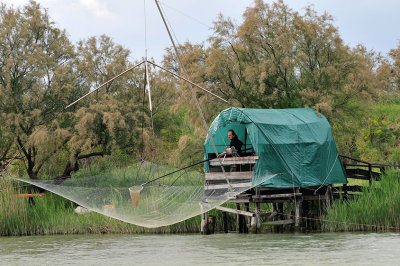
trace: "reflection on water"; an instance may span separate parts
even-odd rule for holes
[[[209,236],[195,235],[87,235],[22,237],[0,238],[0,265],[8,265],[69,264],[92,265],[130,265],[135,264],[158,265],[186,265],[191,264],[202,265],[225,264],[268,264],[325,265],[329,264],[386,265],[399,264],[400,234],[394,233],[336,233],[314,234],[283,234],[241,235],[232,233],[230,234],[217,234]]]

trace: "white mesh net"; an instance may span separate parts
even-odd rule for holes
[[[143,183],[174,171],[174,169],[149,163],[140,163],[135,166],[111,171],[103,174],[81,178],[71,178],[57,184],[52,180],[47,181],[43,180],[18,179],[52,192],[68,199],[88,209],[119,220],[145,227],[152,228],[170,225],[187,219],[208,211],[218,206],[255,186],[259,185],[269,177],[262,179],[256,184],[250,182],[238,184],[229,184],[225,181],[221,180],[218,186],[208,187],[204,185],[204,173],[193,171],[179,171],[159,180],[142,186]]]

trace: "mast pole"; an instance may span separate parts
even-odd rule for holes
[[[214,141],[209,131],[209,128],[205,119],[199,103],[191,83],[188,83],[194,100],[197,108],[201,117],[203,124],[206,130],[207,134],[210,139],[215,153],[220,163],[222,172],[223,172],[228,185],[229,185],[230,190],[233,190],[232,186],[229,181],[226,174],[221,158],[220,158]],[[171,33],[166,21],[165,17],[162,11],[158,2],[158,0],[155,0],[158,9],[168,34],[174,48],[175,53],[178,60],[178,62],[182,71],[183,72],[186,79],[189,80],[189,77],[181,59],[181,57]]]

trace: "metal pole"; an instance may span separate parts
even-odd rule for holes
[[[188,83],[204,91],[221,100],[226,103],[230,103],[228,101],[217,95],[208,90],[193,82],[171,71],[153,62],[149,61],[147,62],[159,68],[176,77],[187,82]]]
[[[226,175],[224,167],[220,158],[213,139],[210,133],[209,132],[209,128],[205,119],[199,103],[196,96],[191,83],[188,83],[194,100],[197,108],[199,112],[205,128],[208,136],[209,136],[216,155],[221,165],[221,169],[231,190],[233,189]],[[157,0],[155,0],[158,9],[164,24],[175,51],[180,67],[184,74],[186,79],[189,80],[189,76],[188,75],[181,59],[180,54],[176,46],[168,26],[163,13],[161,9]]]
[[[92,91],[91,91],[85,95],[81,97],[67,106],[66,106],[64,110],[65,110],[74,105],[91,94],[103,87],[109,83],[113,81],[123,75],[137,67],[143,64],[146,61],[142,61],[142,62],[133,66],[129,68],[123,72],[114,77],[102,84],[98,87]]]

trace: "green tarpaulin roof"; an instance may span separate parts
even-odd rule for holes
[[[229,146],[230,142],[227,136],[228,130],[233,129],[241,141],[246,144],[246,149],[253,147],[256,154],[260,157],[256,164],[253,176],[253,182],[271,175],[261,186],[278,188],[315,186],[332,184],[347,183],[343,166],[338,155],[337,149],[329,123],[325,117],[317,114],[314,110],[305,108],[285,109],[257,109],[237,108],[233,107],[222,111],[214,120],[209,131],[215,142],[218,152],[223,152],[225,147]],[[208,153],[215,153],[208,135],[205,144],[205,157],[208,158]],[[208,164],[205,169],[208,171]]]

